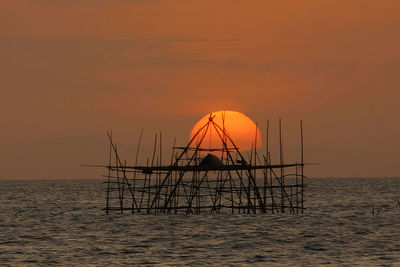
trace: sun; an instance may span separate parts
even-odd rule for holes
[[[226,110],[224,111],[218,111],[210,113],[201,118],[194,126],[190,134],[189,140],[191,140],[195,135],[209,120],[210,116],[214,117],[213,122],[226,131],[232,139],[240,152],[251,150],[255,146],[258,148],[262,146],[260,131],[255,123],[247,116],[237,111]],[[223,147],[223,143],[217,131],[214,127],[209,127],[200,145],[200,149],[218,149]],[[195,139],[194,145],[199,144],[202,135],[198,135]]]

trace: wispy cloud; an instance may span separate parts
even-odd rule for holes
[[[47,5],[66,5],[87,6],[95,6],[109,4],[130,4],[145,3],[157,1],[158,0],[42,0],[43,3]]]

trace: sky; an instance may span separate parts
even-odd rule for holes
[[[265,135],[266,121],[270,121],[270,136],[272,159],[278,162],[277,145],[278,118],[282,118],[285,156],[286,161],[299,161],[299,121],[303,120],[304,128],[305,162],[321,164],[308,166],[305,173],[311,177],[367,177],[400,176],[400,28],[400,1],[350,0],[325,1],[173,0],[1,0],[0,7],[0,120],[1,125],[0,154],[0,179],[101,179],[102,170],[81,167],[82,164],[106,164],[108,149],[106,131],[112,129],[122,157],[133,162],[138,138],[143,127],[144,135],[141,157],[144,161],[150,152],[155,133],[162,131],[166,156],[175,136],[179,145],[185,145],[193,125],[207,113],[220,110],[234,110],[244,113],[259,124],[261,132]]]

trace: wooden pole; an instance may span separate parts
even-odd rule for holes
[[[255,134],[254,149],[254,166],[258,165],[257,164],[257,146],[258,128],[258,122],[256,122]],[[254,169],[254,175],[253,173],[254,181],[257,182],[256,176],[257,174],[257,169]],[[256,191],[257,186],[255,186],[254,191],[254,199],[256,199],[256,194],[255,189]],[[263,206],[263,201],[262,200],[259,204],[261,210],[264,205]]]
[[[298,185],[299,187],[298,180],[298,166],[296,166],[295,176],[296,194],[296,214],[300,213],[299,212],[299,189]],[[297,165],[297,162],[296,163]]]
[[[157,175],[157,184],[156,191],[158,191],[158,186],[160,186],[160,189],[157,204],[158,208],[160,205],[160,201],[162,193],[161,180],[161,172],[158,172]],[[159,141],[159,162],[158,166],[162,166],[162,133],[160,130]],[[157,210],[156,208],[155,210]]]
[[[279,136],[280,154],[280,161],[281,169],[280,167],[281,173],[281,178],[280,176],[281,182],[281,212],[283,213],[285,212],[284,205],[284,185],[285,187],[284,180],[284,170],[282,166],[283,164],[283,160],[282,141],[282,127],[281,118],[279,118]]]
[[[273,171],[271,167],[269,170],[270,181],[271,191],[270,189],[271,195],[271,210],[273,214],[274,212],[274,206],[276,206],[276,203],[274,197],[274,188],[272,187],[273,185]],[[268,161],[270,165],[272,161],[271,158],[271,153],[269,153],[268,156]],[[279,213],[279,211],[277,207],[276,208],[277,213]]]
[[[115,162],[117,169],[116,167],[117,177],[117,183],[119,195],[120,209],[120,213],[123,214],[123,201],[121,191],[120,179],[119,174],[119,167],[117,154],[117,145],[115,145],[115,150],[114,148],[115,156]]]
[[[304,209],[304,158],[303,141],[303,124],[301,119],[300,123],[301,139],[301,213],[303,213]]]
[[[137,166],[139,154],[140,146],[141,146],[141,142],[143,134],[143,129],[142,127],[141,131],[136,152],[135,162],[135,166]],[[136,178],[137,172],[134,172],[133,175],[133,192],[135,192],[136,188]],[[132,213],[134,213],[134,208],[133,210],[134,204],[134,200],[132,203]]]
[[[169,192],[170,187],[172,184],[172,177],[171,174],[168,178],[167,184],[164,197],[164,200],[167,199],[167,196]],[[172,166],[174,158],[175,149],[176,143],[176,136],[174,139],[173,147],[171,155],[170,164]],[[174,202],[175,203],[173,200],[171,206]]]
[[[108,173],[107,190],[106,208],[106,214],[109,214],[109,210],[110,206],[109,207],[110,193],[110,187],[111,173],[111,169],[112,151],[112,144],[110,140],[109,149],[109,158]],[[111,130],[109,135],[111,136],[111,140],[112,138],[112,130]]]
[[[152,174],[150,172],[149,176],[148,191],[148,198],[147,209],[147,213],[149,213],[151,212],[150,207],[151,189],[151,178]],[[157,146],[157,134],[156,132],[155,137],[154,147],[153,151],[151,163],[151,167],[155,166],[154,165],[154,162],[156,154]],[[154,197],[153,201],[154,201],[157,203],[158,194],[157,193]],[[159,188],[158,191],[156,188],[156,192],[160,192]],[[156,182],[157,184],[157,179]]]
[[[266,213],[267,202],[266,198],[267,190],[268,170],[265,170],[264,179],[264,188],[263,192],[264,204],[264,210]],[[266,155],[264,158],[264,163],[265,165],[268,164],[267,157],[268,159],[269,147],[269,143],[268,145],[269,139],[269,120],[267,120],[266,138]]]
[[[144,196],[146,191],[147,181],[148,175],[146,172],[145,176],[142,190],[141,190],[142,192],[139,208],[140,211],[142,207],[142,203],[144,202]],[[149,160],[147,157],[146,166],[147,168],[149,165]]]

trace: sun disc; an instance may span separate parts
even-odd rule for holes
[[[257,148],[261,147],[261,134],[256,124],[252,120],[242,113],[235,111],[228,110],[224,111],[219,111],[210,113],[201,118],[193,127],[189,137],[190,141],[209,120],[211,115],[216,126],[212,127],[211,126],[207,129],[203,128],[202,133],[196,136],[194,145],[200,144],[199,148],[204,149],[221,149],[223,146],[223,138],[221,138],[221,129],[225,131],[231,138],[233,142],[240,152],[247,151],[255,147]],[[227,146],[232,148],[232,143],[227,140]]]

